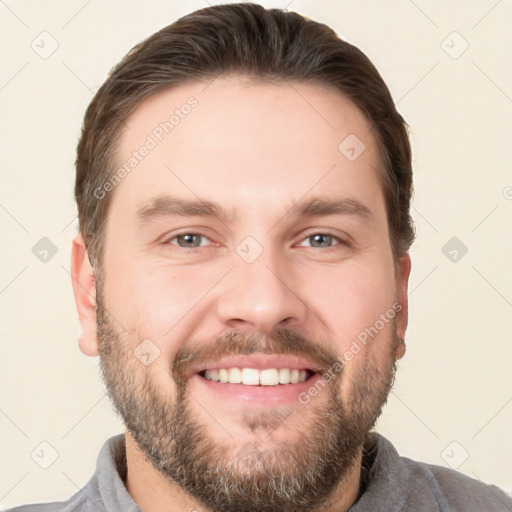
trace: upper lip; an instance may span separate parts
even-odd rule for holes
[[[224,357],[218,360],[198,365],[191,370],[191,374],[198,373],[208,369],[216,369],[237,367],[240,368],[253,368],[261,370],[273,368],[308,369],[315,372],[319,370],[319,365],[301,357],[285,354],[274,354],[255,353],[247,355],[240,355]]]

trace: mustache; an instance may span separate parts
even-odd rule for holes
[[[314,341],[297,330],[289,328],[278,328],[268,335],[263,335],[255,333],[250,333],[234,330],[214,338],[207,345],[194,340],[189,340],[180,347],[173,360],[171,367],[171,373],[177,385],[184,385],[192,367],[219,361],[222,357],[241,355],[248,355],[254,353],[294,355],[306,358],[316,365],[320,373],[330,369],[335,363],[340,361],[336,353],[328,347],[326,343],[321,341]]]

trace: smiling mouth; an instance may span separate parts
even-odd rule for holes
[[[287,368],[267,368],[263,369],[230,367],[230,368],[209,369],[198,372],[198,375],[205,379],[215,382],[230,384],[241,384],[247,386],[275,386],[292,385],[302,383],[309,379],[318,372],[309,369]]]

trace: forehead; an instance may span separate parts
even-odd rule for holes
[[[382,193],[377,174],[378,158],[370,124],[356,106],[339,92],[327,86],[294,82],[273,83],[252,81],[238,77],[221,77],[210,83],[195,82],[159,92],[141,104],[128,119],[118,147],[116,168],[125,170],[114,191],[113,207],[129,215],[150,203],[152,199],[167,193],[180,197],[209,200],[221,204],[242,215],[278,215],[277,205],[290,205],[309,195],[342,194],[368,202],[373,209],[383,206]]]

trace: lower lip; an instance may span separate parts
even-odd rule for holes
[[[249,404],[264,405],[289,405],[294,402],[299,403],[299,395],[307,391],[317,380],[322,378],[320,374],[314,373],[310,378],[303,382],[295,384],[280,384],[273,386],[264,386],[260,385],[256,386],[239,384],[223,383],[206,379],[197,374],[191,378],[191,382],[195,382],[204,389],[220,398]]]

